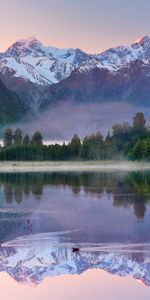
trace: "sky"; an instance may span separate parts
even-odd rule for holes
[[[98,53],[110,47],[120,45],[129,45],[137,39],[145,35],[150,35],[150,0],[64,0],[0,0],[0,51],[4,51],[15,41],[19,39],[34,36],[40,40],[46,45],[50,45],[58,47],[71,47],[75,48],[77,47],[91,53]]]
[[[51,299],[56,300],[69,300],[84,299],[89,300],[93,299],[97,300],[101,299],[106,300],[127,300],[125,299],[139,300],[143,299],[145,300],[149,300],[150,291],[148,287],[134,279],[130,277],[121,277],[112,275],[105,272],[101,270],[90,270],[80,275],[68,275],[45,279],[43,282],[36,287],[31,285],[24,284],[20,284],[16,282],[10,277],[6,274],[0,274],[1,286],[1,297],[6,300],[12,299],[12,295],[15,300],[20,300],[20,294],[22,300],[43,300],[43,299],[47,300]]]

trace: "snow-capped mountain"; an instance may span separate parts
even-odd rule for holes
[[[13,44],[5,53],[1,54],[0,59],[0,72],[4,75],[9,71],[13,77],[21,78],[23,79],[42,86],[51,84],[56,83],[69,76],[74,69],[78,67],[84,62],[86,62],[91,56],[78,49],[60,49],[52,47],[46,47],[39,41],[35,38],[30,38],[26,40],[20,40]]]
[[[97,67],[101,69],[107,69],[113,72],[136,60],[141,60],[145,63],[150,63],[150,38],[146,36],[138,41],[127,47],[121,46],[109,49],[97,55],[92,54],[88,54],[79,49],[60,49],[52,47],[46,47],[34,37],[24,40],[19,40],[15,43],[5,52],[0,54],[0,72],[4,75],[9,73],[12,77],[21,78],[25,80],[41,86],[45,86],[60,82],[62,80],[70,76],[73,70],[80,69],[81,71]]]
[[[0,272],[6,272],[17,281],[27,283],[39,284],[44,278],[49,277],[67,274],[80,274],[89,269],[102,269],[112,274],[116,274],[120,276],[132,276],[133,278],[141,280],[145,285],[150,286],[150,258],[146,249],[141,245],[142,252],[139,251],[140,247],[141,246],[137,245],[137,253],[135,250],[135,245],[119,245],[116,247],[101,245],[101,249],[94,247],[92,251],[92,245],[88,248],[85,244],[79,253],[72,253],[72,244],[62,245],[57,243],[44,245],[42,241],[41,245],[38,239],[38,243],[33,245],[33,241],[31,241],[31,246],[27,245],[21,241],[21,246],[17,245],[11,246],[5,246],[0,249]],[[110,248],[108,251],[107,247]],[[118,250],[116,250],[118,246]]]
[[[96,67],[88,69],[86,64],[86,68],[77,70],[71,73],[69,77],[62,81],[57,84],[47,87],[43,93],[40,102],[39,107],[39,111],[47,110],[48,106],[52,105],[54,103],[70,103],[70,102],[83,104],[92,103],[102,104],[107,103],[117,103],[122,102],[137,106],[146,107],[150,106],[150,64],[146,64],[140,60],[136,60],[121,68],[120,70],[113,72],[107,69]]]
[[[99,54],[88,54],[79,49],[60,49],[44,45],[35,38],[31,38],[24,40],[19,40],[15,43],[5,52],[0,54],[0,78],[9,90],[13,90],[27,107],[26,111],[29,116],[37,118],[42,118],[41,112],[48,109],[51,104],[55,104],[60,102],[75,103],[90,103],[126,102],[136,106],[148,107],[150,103],[150,38],[146,36],[127,47],[122,46],[111,48]]]
[[[115,48],[111,48],[97,55],[93,55],[92,59],[88,61],[82,66],[81,65],[81,70],[86,70],[88,69],[97,67],[101,69],[102,68],[106,69],[112,72],[118,71],[120,69],[137,60],[140,60],[146,64],[150,64],[150,39],[148,36],[144,36],[144,37],[135,42],[130,46],[126,47],[127,46],[119,46]]]

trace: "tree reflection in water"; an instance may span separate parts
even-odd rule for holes
[[[102,172],[96,173],[92,172],[84,173],[58,173],[56,172],[52,173],[0,173],[0,186],[3,187],[5,198],[5,200],[8,204],[13,202],[15,200],[19,205],[23,200],[23,196],[27,197],[31,194],[34,195],[35,199],[40,200],[42,197],[44,188],[57,187],[66,187],[70,188],[75,195],[81,194],[81,191],[88,195],[93,195],[99,198],[103,195],[104,191],[108,197],[108,201],[111,197],[113,200],[113,205],[116,207],[120,207],[127,208],[133,206],[134,212],[137,218],[141,221],[144,217],[146,212],[146,206],[150,199],[150,172]]]

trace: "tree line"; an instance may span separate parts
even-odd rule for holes
[[[119,124],[114,124],[112,127],[112,132],[107,134],[105,138],[103,136],[100,132],[88,135],[81,141],[81,140],[77,134],[75,134],[69,143],[61,145],[57,144],[53,145],[43,145],[43,137],[41,133],[37,131],[31,137],[27,134],[23,136],[22,131],[18,128],[13,132],[11,128],[7,128],[4,133],[3,140],[4,146],[0,148],[0,160],[30,161],[63,160],[97,160],[118,159],[125,158],[133,160],[150,160],[150,129],[146,125],[146,121],[142,112],[137,112],[133,119],[132,125],[126,122]]]

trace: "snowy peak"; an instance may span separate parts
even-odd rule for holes
[[[44,49],[44,47],[41,42],[39,42],[36,38],[32,37],[31,38],[19,40],[12,45],[4,54],[4,57],[10,56],[18,58],[19,57],[23,57],[27,55],[33,54],[36,55],[41,54],[41,55],[45,54]]]
[[[150,61],[150,39],[148,36],[144,36],[144,37],[134,43],[130,46],[119,46],[115,48],[111,48],[95,56],[96,59],[102,64],[103,68],[106,68],[113,71],[117,70],[136,60],[140,60],[146,63]]]
[[[6,52],[2,54],[2,58],[0,60],[0,72],[4,75],[9,72],[12,71],[14,77],[22,78],[27,81],[30,81],[41,86],[56,83],[68,77],[75,68],[78,68],[84,61],[84,63],[89,59],[89,55],[85,53],[79,49],[60,49],[52,47],[46,47],[39,41],[34,37],[32,37],[25,40],[19,40],[10,47]]]
[[[40,41],[33,37],[26,39],[19,40],[10,47],[7,51],[0,55],[0,73],[4,74],[11,74],[11,77],[20,78],[38,85],[41,86],[48,86],[59,82],[71,75],[72,71],[77,70],[85,72],[95,68],[106,69],[113,73],[116,72],[136,60],[141,60],[145,64],[150,63],[150,37],[145,36],[130,46],[120,46],[115,48],[111,48],[99,54],[88,54],[77,48],[75,49],[70,48],[62,49],[49,46],[44,46]]]
[[[139,44],[137,45],[142,46],[148,44],[150,45],[150,40],[149,36],[145,35],[145,36],[136,41],[135,40],[135,44]]]

